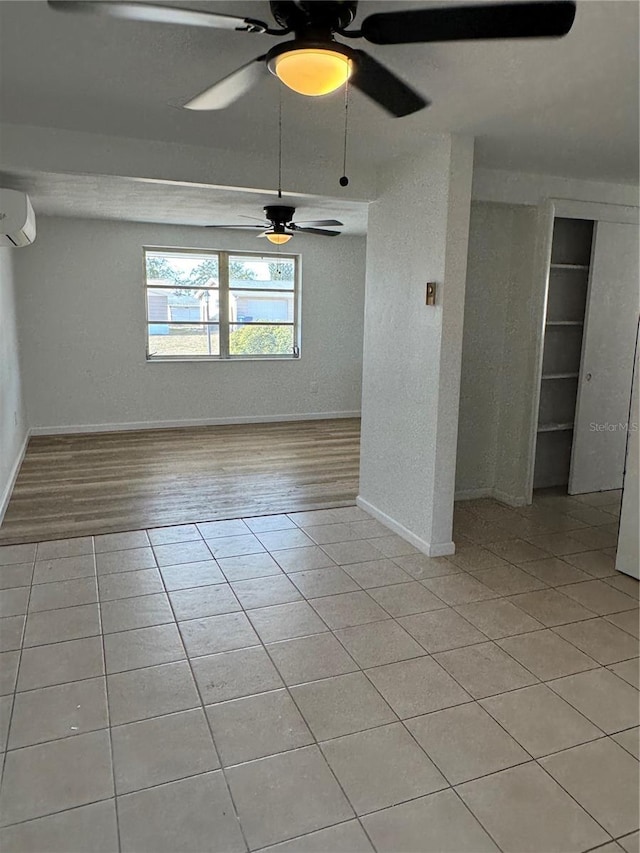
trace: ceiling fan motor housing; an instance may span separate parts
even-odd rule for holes
[[[295,207],[277,206],[265,206],[264,208],[266,219],[274,224],[278,224],[285,225],[292,221],[295,211]]]
[[[295,32],[297,37],[301,32],[310,29],[328,30],[328,31],[344,29],[352,22],[356,14],[357,6],[357,0],[325,0],[321,3],[316,0],[276,0],[271,0],[270,5],[272,14],[278,24],[284,28]]]

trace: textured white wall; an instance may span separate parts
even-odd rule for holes
[[[422,156],[396,162],[388,171],[379,199],[370,206],[367,246],[367,272],[364,343],[360,501],[426,552],[446,552],[450,547],[459,382],[459,369],[473,147],[471,141],[442,136],[424,139]],[[425,306],[425,285],[430,280],[439,284],[437,307]]]
[[[190,227],[40,217],[37,243],[20,253],[16,269],[22,339],[23,371],[30,425],[37,430],[136,424],[158,425],[176,421],[244,419],[358,412],[360,408],[365,254],[365,238],[343,236],[331,241],[298,235],[290,248],[302,256],[302,358],[296,361],[171,363],[145,362],[145,313],[143,283],[142,246],[155,245],[262,251],[255,237]],[[312,382],[318,382],[317,394],[311,391]]]
[[[534,255],[538,230],[536,208],[474,201],[472,206],[466,288],[456,483],[456,495],[461,498],[492,494],[514,503],[525,503],[527,483],[529,430],[534,402],[535,364],[539,326],[534,313],[537,298],[534,289]]]
[[[18,337],[15,302],[15,278],[13,268],[13,262],[16,254],[32,251],[34,246],[22,249],[0,249],[0,523],[3,516],[26,438],[27,430],[23,401],[18,343]]]

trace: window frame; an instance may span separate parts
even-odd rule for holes
[[[299,361],[301,357],[301,260],[300,254],[202,248],[173,247],[145,245],[142,249],[143,287],[145,322],[145,353],[146,363],[189,362],[228,362],[281,360],[290,361]],[[148,290],[154,288],[147,280],[147,253],[173,255],[193,255],[212,256],[218,258],[218,288],[200,287],[196,289],[218,292],[219,308],[219,322],[210,324],[218,327],[219,343],[219,355],[204,354],[154,355],[149,352],[149,326],[154,323],[149,318]],[[293,261],[294,267],[293,290],[280,291],[287,294],[293,292],[293,322],[256,322],[242,323],[243,326],[263,326],[268,325],[291,326],[293,330],[293,345],[291,353],[245,354],[231,354],[229,350],[230,327],[239,324],[231,322],[229,315],[230,296],[233,290],[243,289],[230,287],[229,262],[231,257],[254,257],[260,259]],[[167,325],[208,325],[194,321],[175,321]],[[269,287],[245,289],[258,292],[274,291]],[[157,285],[157,289],[175,290],[167,285]]]

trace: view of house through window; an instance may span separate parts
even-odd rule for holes
[[[296,358],[299,354],[299,317],[296,256],[171,249],[145,249],[147,324],[147,359],[193,358],[216,359],[251,357]]]

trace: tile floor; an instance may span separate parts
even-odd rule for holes
[[[143,853],[264,850],[294,853],[422,853],[638,851],[638,583],[614,571],[618,493],[580,496],[537,495],[533,506],[515,510],[489,500],[464,503],[456,508],[457,553],[450,558],[427,558],[355,507],[163,528],[0,548],[1,734],[0,846],[5,853]]]

